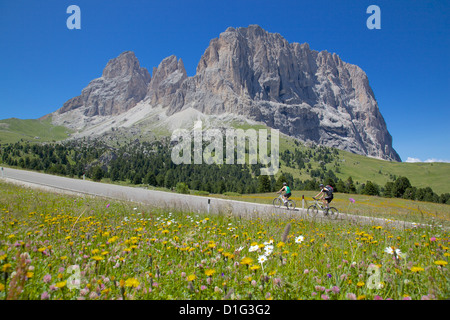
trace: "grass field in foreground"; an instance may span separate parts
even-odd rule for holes
[[[62,195],[25,188],[0,182],[0,299],[109,299],[184,299],[207,300],[236,299],[303,299],[307,300],[350,299],[368,300],[391,299],[450,299],[450,280],[448,268],[450,233],[440,228],[387,229],[380,226],[360,225],[356,223],[289,220],[274,212],[273,217],[247,219],[232,215],[211,215],[187,212],[172,212],[110,199]]]

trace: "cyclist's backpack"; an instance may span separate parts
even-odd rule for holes
[[[333,187],[329,185],[326,185],[326,187],[328,191],[328,196],[332,196],[332,195],[334,191]]]

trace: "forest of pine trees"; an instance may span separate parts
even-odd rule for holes
[[[334,169],[339,173],[338,150],[321,146],[301,150],[297,148],[280,153],[280,158],[285,166],[306,171],[310,178],[303,181],[281,170],[281,175],[276,179],[272,176],[260,175],[261,164],[248,165],[186,164],[175,165],[171,160],[171,147],[169,139],[150,143],[134,141],[114,148],[98,140],[93,141],[79,140],[62,143],[34,144],[23,142],[0,145],[0,161],[5,165],[39,171],[47,173],[81,178],[83,175],[98,182],[105,178],[114,181],[123,181],[137,185],[143,184],[171,189],[184,193],[188,190],[195,190],[220,194],[232,192],[241,194],[278,191],[285,181],[294,190],[318,190],[319,183],[333,186],[336,192],[345,193],[373,195],[450,204],[450,193],[438,195],[430,188],[415,188],[406,177],[396,177],[382,186],[370,181],[363,183],[354,182],[351,176],[343,180],[338,178],[333,170],[325,168],[327,164],[334,163]],[[320,165],[313,170],[312,162]]]

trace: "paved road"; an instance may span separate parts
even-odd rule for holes
[[[229,213],[243,217],[251,218],[262,217],[269,217],[275,214],[288,218],[309,218],[303,209],[290,210],[274,208],[272,205],[261,204],[200,196],[188,195],[131,187],[122,186],[57,176],[30,171],[20,170],[8,168],[3,168],[0,177],[9,182],[23,184],[33,187],[45,188],[61,192],[61,191],[78,194],[85,194],[129,201],[138,202],[168,209],[177,209],[192,212],[207,212],[217,214],[221,213],[225,214]],[[410,228],[413,224],[400,221],[395,222],[380,218],[364,217],[340,213],[338,220],[348,219],[364,223],[368,223],[385,226],[390,225],[395,225],[398,227]],[[323,219],[319,217],[318,220]]]

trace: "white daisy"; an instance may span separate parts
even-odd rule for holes
[[[267,260],[267,259],[266,255],[262,255],[258,257],[258,262],[262,264],[263,263]]]
[[[304,241],[304,237],[300,235],[300,237],[299,235],[296,239],[295,237],[295,242],[298,243],[300,243]]]
[[[253,245],[255,246],[252,246],[249,248],[249,252],[257,251],[259,248],[259,246],[257,245]]]
[[[270,255],[273,251],[273,247],[272,245],[268,245],[264,247],[265,253],[266,256]]]

